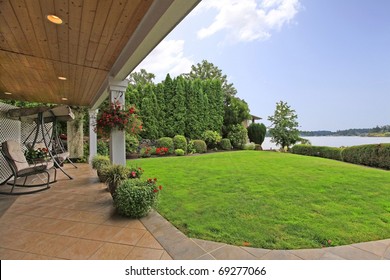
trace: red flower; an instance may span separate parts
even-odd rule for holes
[[[162,186],[161,185],[158,187],[160,191],[161,189],[162,191]]]
[[[156,189],[154,189],[153,192],[156,193],[159,191]]]
[[[132,171],[131,174],[132,177],[136,177],[136,172]]]

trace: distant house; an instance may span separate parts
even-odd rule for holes
[[[251,123],[255,123],[256,120],[260,120],[263,118],[254,115],[250,115],[251,117],[251,119],[245,120],[242,122],[242,124],[246,129]]]

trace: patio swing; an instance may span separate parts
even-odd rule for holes
[[[53,162],[49,162],[29,163],[26,158],[21,147],[20,143],[14,140],[7,140],[1,144],[1,152],[4,158],[8,163],[12,173],[3,183],[8,182],[8,186],[9,185],[12,185],[11,189],[7,192],[2,190],[0,192],[2,194],[7,194],[16,195],[33,193],[45,190],[51,187],[48,185],[56,181],[56,170]],[[43,178],[39,176],[42,174],[48,179],[44,183],[33,184],[37,177],[43,182]],[[54,181],[50,181],[50,172],[53,168],[54,172]],[[24,190],[17,189],[19,190],[14,193],[15,187],[22,187]],[[18,180],[24,178],[23,183],[19,185]],[[27,178],[31,177],[34,176],[27,185]],[[13,177],[13,183],[8,181]]]
[[[65,148],[63,143],[59,136],[58,125],[57,126],[58,121],[70,121],[74,119],[74,115],[70,107],[65,105],[66,106],[50,107],[22,108],[18,109],[12,109],[7,112],[7,118],[16,119],[23,122],[36,123],[35,127],[22,143],[29,149],[39,149],[46,148],[49,156],[55,167],[61,170],[69,179],[73,179],[62,167],[64,162],[67,161],[77,168],[77,166],[73,163],[69,157],[69,153]],[[49,123],[52,125],[45,125]]]

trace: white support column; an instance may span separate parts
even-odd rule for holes
[[[111,132],[110,141],[110,159],[113,164],[126,165],[125,137],[125,132],[123,131],[115,130]],[[115,81],[110,77],[109,81],[110,103],[119,103],[123,108],[125,104],[125,94],[128,83],[127,81]]]
[[[91,165],[92,159],[97,153],[97,135],[95,131],[95,126],[96,118],[98,111],[99,110],[89,110],[89,162]]]

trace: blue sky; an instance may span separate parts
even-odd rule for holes
[[[164,79],[167,73],[174,77],[182,73],[188,73],[191,66],[205,59],[219,67],[238,91],[237,96],[248,102],[252,114],[262,117],[264,122],[268,127],[267,117],[274,113],[276,102],[283,100],[296,110],[301,130],[334,130],[353,128],[368,128],[390,124],[390,1],[385,0],[203,0],[160,44],[135,70],[143,68],[156,75],[155,83]]]

